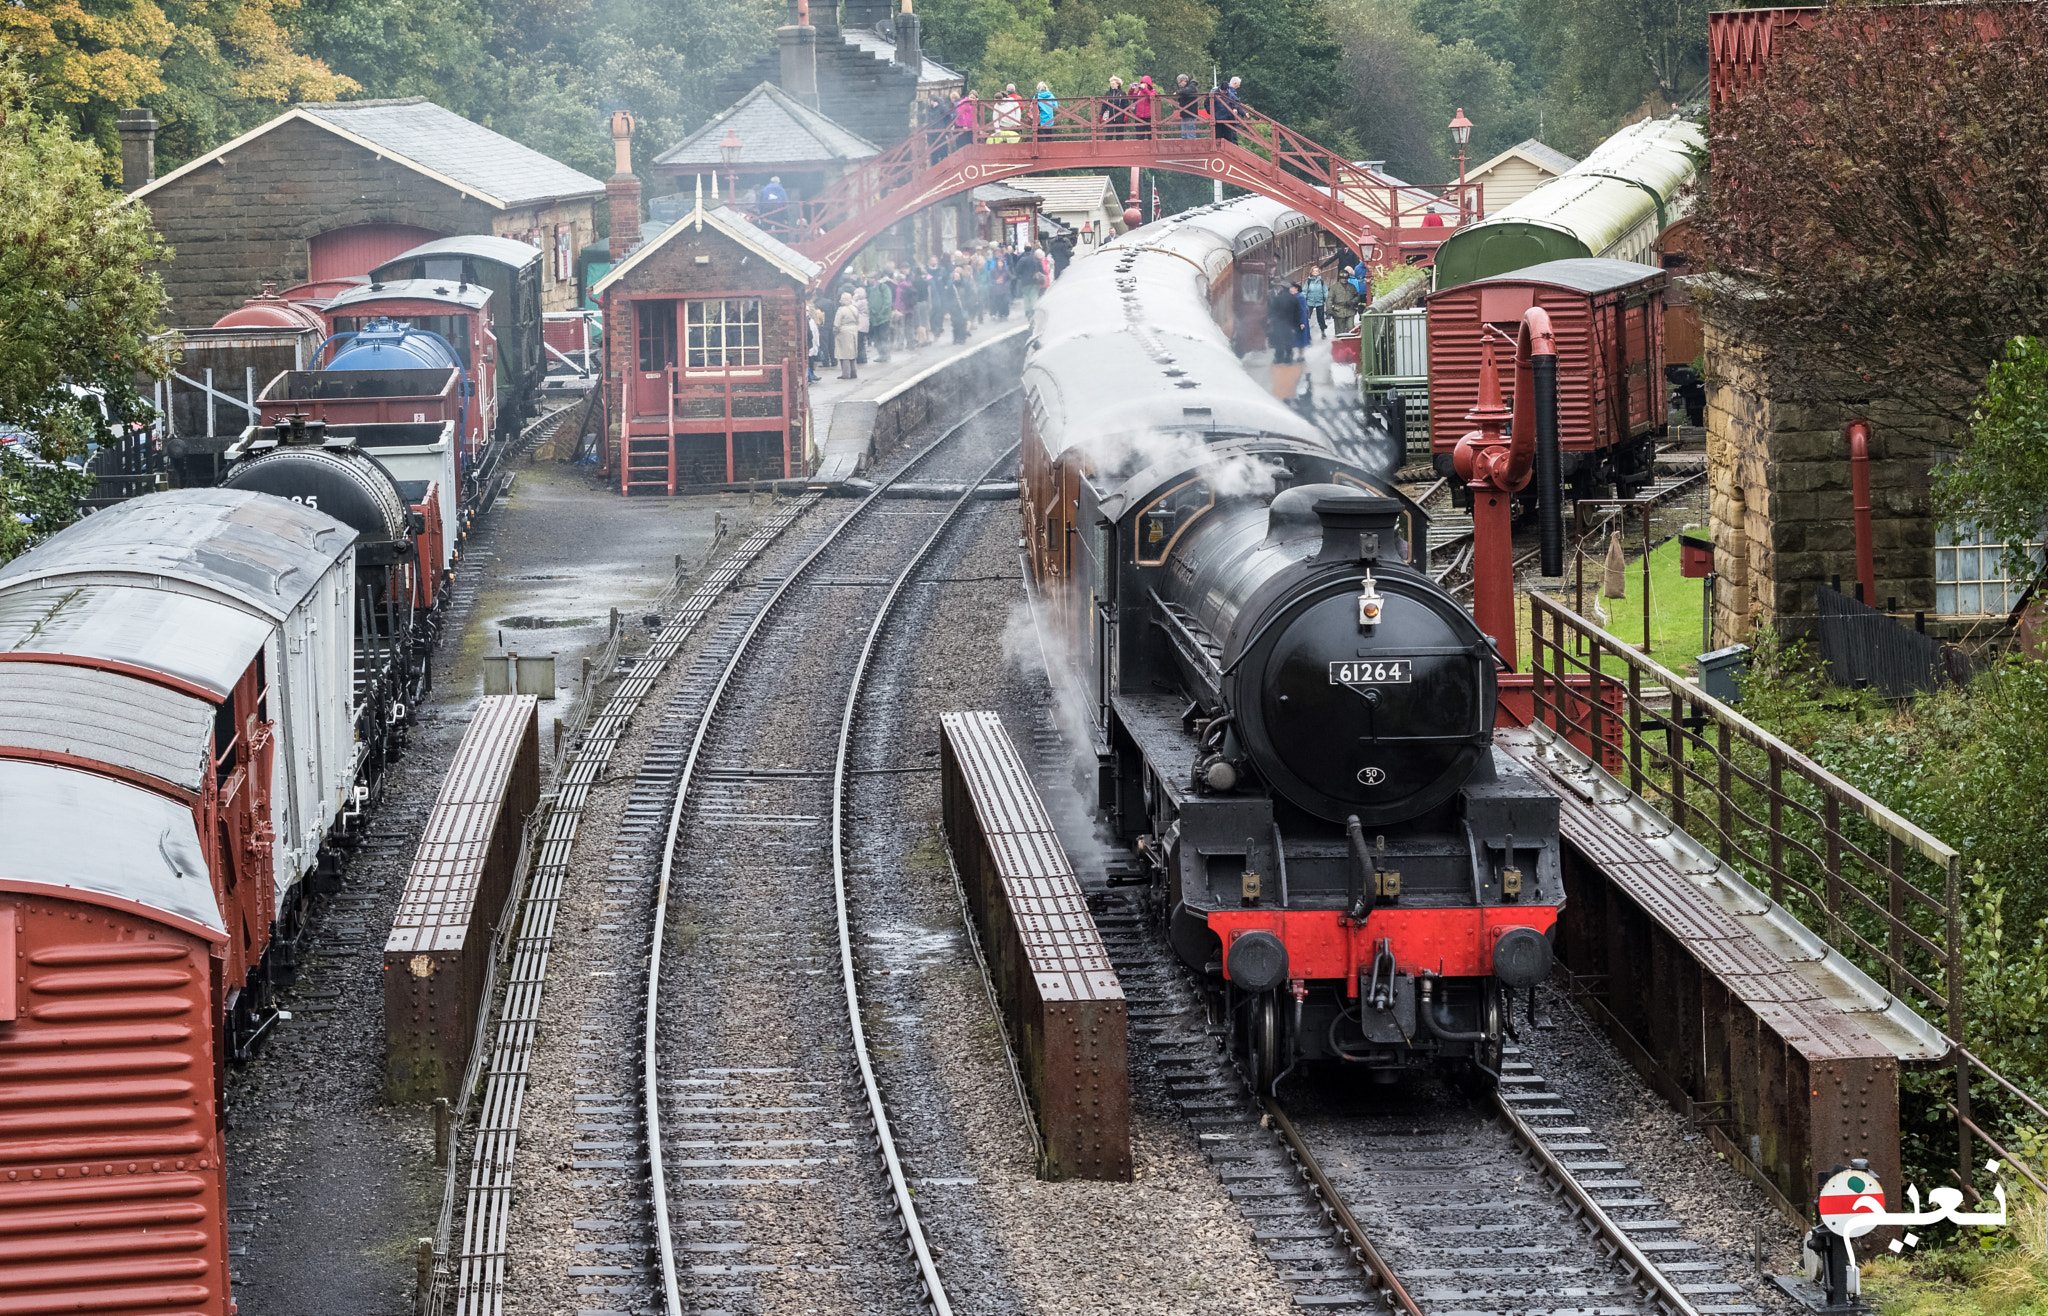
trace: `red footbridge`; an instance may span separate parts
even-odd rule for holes
[[[1461,221],[1484,214],[1481,184],[1422,185],[1399,182],[1335,154],[1279,122],[1246,107],[1229,120],[1182,112],[1170,96],[1158,99],[1159,118],[1135,119],[1124,104],[1103,98],[1062,99],[1044,123],[1039,101],[992,101],[975,104],[972,123],[918,128],[893,148],[856,166],[819,195],[761,218],[801,252],[824,265],[827,279],[886,228],[935,203],[984,183],[1068,169],[1140,166],[1200,176],[1275,199],[1305,214],[1377,268],[1427,259]]]

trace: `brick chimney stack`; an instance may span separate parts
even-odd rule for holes
[[[809,108],[817,109],[819,105],[817,70],[817,30],[811,23],[809,0],[796,0],[795,22],[776,30],[781,60],[781,87],[783,91]]]
[[[614,263],[619,262],[641,244],[641,183],[631,169],[630,140],[636,126],[631,113],[621,110],[612,114],[611,127],[615,151],[615,173],[607,182],[606,189],[609,211],[609,256]]]
[[[154,145],[158,124],[151,110],[144,108],[120,109],[117,124],[121,145],[124,191],[132,193],[155,179]]]
[[[919,21],[914,13],[912,0],[902,0],[901,12],[895,22],[896,41],[893,62],[921,78],[922,62]]]

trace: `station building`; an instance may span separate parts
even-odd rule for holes
[[[455,235],[484,234],[515,239],[541,248],[543,309],[566,312],[576,305],[575,255],[594,239],[596,207],[606,184],[421,98],[302,104],[160,178],[152,178],[154,121],[147,111],[123,113],[124,178],[176,255],[162,270],[174,323],[204,325],[240,305],[266,280],[282,287],[359,275],[421,243]]]
[[[617,463],[621,493],[671,495],[688,486],[803,476],[811,446],[805,294],[822,269],[730,208],[699,206],[628,254],[594,286],[605,316],[608,364],[606,401],[617,426]]]

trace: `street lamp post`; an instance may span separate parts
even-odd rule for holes
[[[1474,124],[1469,121],[1461,106],[1448,126],[1458,147],[1459,185],[1458,211],[1460,227],[1467,222],[1466,162],[1466,147],[1469,142]]]
[[[736,172],[735,166],[742,148],[742,143],[735,130],[729,127],[725,136],[718,146],[722,160],[727,167],[728,175],[729,204],[736,204],[738,199]]]

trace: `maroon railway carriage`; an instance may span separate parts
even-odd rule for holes
[[[1571,498],[1593,498],[1599,487],[1613,482],[1624,498],[1653,481],[1654,442],[1666,433],[1666,386],[1664,368],[1664,270],[1602,257],[1548,262],[1443,290],[1427,298],[1429,386],[1433,464],[1439,475],[1452,476],[1452,454],[1460,437],[1473,428],[1466,415],[1478,401],[1481,348],[1488,329],[1498,330],[1508,351],[1501,353],[1503,393],[1512,393],[1512,348],[1518,323],[1532,306],[1546,310],[1556,335],[1558,430],[1562,474]]]

